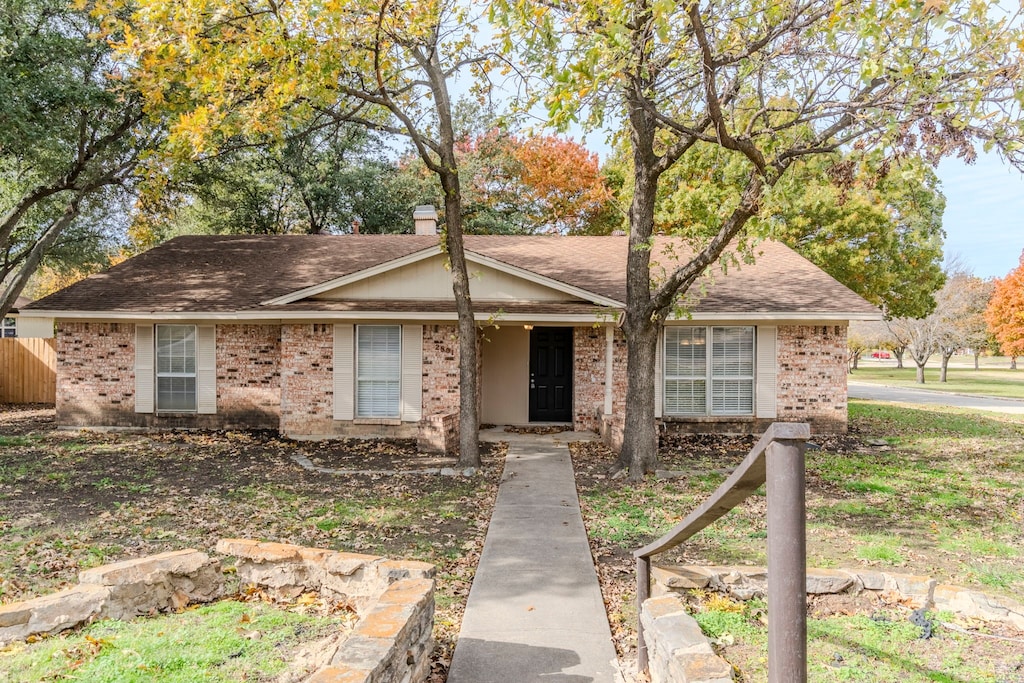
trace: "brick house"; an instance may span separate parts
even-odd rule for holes
[[[432,219],[418,220],[417,235],[186,236],[175,239],[23,308],[20,315],[57,319],[57,421],[66,426],[271,428],[293,437],[360,435],[414,436],[433,429],[450,434],[459,400],[456,317],[449,276]],[[688,318],[668,320],[661,340],[656,385],[657,417],[668,426],[701,431],[757,431],[773,420],[810,421],[819,432],[846,430],[846,334],[849,320],[878,319],[878,310],[779,242],[759,244],[757,262],[714,275]],[[520,425],[539,422],[571,423],[578,430],[602,430],[623,414],[626,371],[625,341],[615,322],[625,300],[626,237],[466,236],[475,312],[480,323],[481,417],[484,423]],[[666,237],[656,244],[654,262],[683,247]]]

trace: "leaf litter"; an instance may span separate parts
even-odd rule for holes
[[[431,562],[437,566],[435,646],[430,682],[444,682],[496,494],[506,444],[481,444],[485,467],[470,477],[362,475],[327,475],[305,470],[291,459],[296,452],[356,469],[386,461],[396,467],[421,467],[407,442],[346,440],[296,443],[269,431],[217,431],[137,433],[56,430],[53,408],[0,406],[0,516],[0,603],[4,604],[46,594],[74,584],[81,569],[124,559],[190,547],[212,552],[220,537],[249,538]]]

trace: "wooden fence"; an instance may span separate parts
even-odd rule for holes
[[[0,403],[55,403],[56,363],[55,338],[1,338],[0,343]]]

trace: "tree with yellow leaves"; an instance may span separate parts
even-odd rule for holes
[[[932,163],[951,154],[973,161],[976,142],[992,147],[1024,168],[1024,58],[1024,21],[1016,2],[1009,10],[995,0],[937,0],[933,2],[837,0],[587,0],[541,3],[524,0],[493,0],[505,49],[519,59],[556,126],[579,122],[596,128],[609,120],[625,122],[630,140],[632,178],[626,308],[621,326],[627,339],[628,375],[623,446],[617,468],[637,480],[656,468],[655,371],[658,338],[663,324],[709,267],[727,252],[739,259],[753,257],[751,222],[767,206],[787,201],[784,177],[810,160],[843,152],[877,154],[891,162],[911,154]],[[652,271],[651,237],[662,230],[656,219],[659,182],[685,156],[707,154],[710,149],[724,165],[734,159],[744,170],[714,207],[706,235],[692,237],[693,257],[662,259]],[[848,186],[857,176],[857,160],[845,159],[830,166],[829,176],[838,187]]]
[[[477,390],[477,333],[470,300],[469,280],[463,248],[463,206],[449,81],[462,75],[483,73],[488,57],[475,46],[473,33],[481,10],[475,3],[446,0],[315,0],[308,2],[260,0],[109,0],[102,19],[118,50],[139,64],[136,81],[152,112],[166,118],[171,132],[167,152],[185,160],[216,152],[245,135],[289,136],[297,133],[296,126],[344,121],[408,138],[425,166],[439,177],[444,199],[444,244],[450,261],[458,321],[460,360],[460,466],[479,466]],[[127,8],[132,11],[127,25],[116,18]]]

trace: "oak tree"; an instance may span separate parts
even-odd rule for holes
[[[126,77],[126,66],[117,60],[105,42],[94,37],[97,27],[87,9],[76,9],[66,0],[10,0],[0,14],[0,184],[0,318],[8,312],[34,272],[44,263],[72,268],[85,262],[101,260],[106,230],[111,224],[104,207],[118,200],[117,190],[130,182],[140,154],[152,144],[158,131],[143,126],[141,100]]]
[[[830,0],[686,0],[584,0],[572,3],[536,3],[525,0],[495,0],[496,15],[505,28],[503,43],[544,80],[543,98],[555,126],[579,121],[596,127],[615,117],[626,122],[633,159],[626,306],[621,326],[627,338],[628,372],[624,441],[618,464],[635,480],[655,468],[657,443],[654,409],[655,357],[659,332],[680,298],[744,232],[752,218],[760,214],[787,173],[811,158],[847,150],[887,155],[919,155],[932,162],[951,153],[971,160],[976,139],[995,146],[1017,164],[1022,161],[1021,78],[1024,38],[1017,15],[1008,16],[995,2],[982,0],[937,2]],[[693,255],[672,263],[651,251],[661,177],[685,156],[708,147],[740,160],[745,170],[741,184],[723,201],[710,238],[693,240]],[[652,282],[652,261],[661,261],[665,276]],[[834,173],[841,182],[846,172],[841,167]]]
[[[460,465],[479,466],[478,423],[477,330],[472,308],[463,242],[463,201],[450,82],[462,75],[482,74],[487,55],[476,47],[473,37],[480,9],[472,3],[449,0],[323,0],[304,2],[261,0],[136,0],[119,49],[137,59],[140,69],[138,81],[150,107],[170,119],[171,137],[167,150],[190,159],[215,152],[238,135],[280,135],[317,114],[407,138],[425,166],[438,177],[443,192],[444,244],[451,270],[458,321],[460,376]],[[113,11],[124,5],[123,0],[108,0]]]

